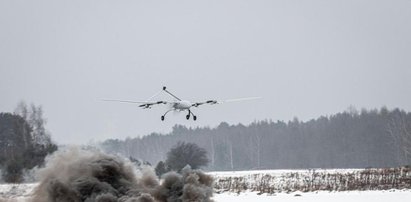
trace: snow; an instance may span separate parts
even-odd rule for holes
[[[389,190],[385,191],[361,191],[339,192],[315,192],[303,193],[299,192],[285,193],[279,193],[272,195],[264,194],[260,195],[255,192],[245,192],[238,194],[229,192],[219,193],[215,193],[213,199],[217,202],[252,202],[256,201],[261,202],[271,202],[275,201],[286,202],[327,202],[331,201],[336,202],[393,202],[408,202],[411,197],[411,190]],[[37,184],[0,184],[0,200],[5,199],[21,202],[28,201],[31,194]]]
[[[254,191],[258,191],[266,193],[293,192],[298,191],[311,192],[321,190],[325,191],[374,190],[403,189],[410,189],[411,172],[410,168],[403,167],[399,168],[369,169],[320,169],[298,170],[266,170],[244,171],[210,172],[208,173],[214,177],[216,192],[225,191],[235,192]]]
[[[256,201],[261,202],[275,201],[286,202],[328,202],[330,201],[337,202],[401,202],[410,201],[411,197],[411,189],[405,189],[403,190],[391,190],[369,191],[354,191],[332,192],[325,191],[311,192],[292,192],[288,193],[284,192],[270,195],[266,194],[258,194],[258,192],[251,192],[246,190],[239,194],[232,192],[220,192],[223,190],[215,190],[220,193],[215,193],[213,199],[217,202],[252,202]],[[0,184],[0,202],[7,201],[28,201],[29,198],[37,185],[36,183],[30,183],[26,184]],[[301,173],[301,174],[313,172],[313,170],[256,170],[254,171],[239,171],[217,172],[209,172],[209,174],[217,178],[234,177],[244,177],[249,180],[247,176],[258,175],[285,176],[286,173]],[[339,169],[329,170],[315,169],[315,172],[340,173],[346,173],[358,171],[360,169]]]
[[[252,202],[256,201],[261,202],[271,202],[275,201],[286,202],[330,202],[328,201],[337,202],[402,202],[406,202],[410,201],[411,195],[411,190],[392,190],[388,191],[362,191],[340,192],[318,192],[304,193],[296,192],[288,194],[284,193],[273,195],[259,195],[254,192],[248,192],[237,194],[227,192],[219,194],[215,194],[214,199],[217,202]]]
[[[292,192],[287,194],[286,192],[273,194],[274,195],[258,194],[258,192],[252,192],[246,191],[239,194],[231,192],[222,192],[214,195],[214,200],[217,202],[249,202],[253,201],[264,202],[272,201],[289,202],[327,202],[331,201],[336,202],[397,202],[401,202],[410,201],[411,197],[411,190],[407,189],[403,190],[358,191],[330,192],[326,191],[310,192]],[[215,179],[240,178],[240,177],[249,184],[255,184],[259,180],[261,176],[268,175],[276,178],[270,186],[280,186],[286,182],[292,180],[288,174],[293,173],[297,173],[303,176],[308,175],[313,172],[318,173],[326,173],[333,174],[337,173],[344,174],[361,171],[364,169],[312,169],[310,170],[264,170],[242,171],[233,171],[209,172],[208,174],[212,175]]]
[[[0,184],[0,201],[2,201],[6,199],[13,199],[17,201],[26,201],[27,198],[30,197],[33,191],[37,185],[37,183],[27,183],[25,184]]]

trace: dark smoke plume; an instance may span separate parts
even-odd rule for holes
[[[119,157],[109,155],[95,151],[87,151],[74,148],[63,151],[59,151],[47,160],[46,167],[39,171],[39,178],[41,182],[35,191],[32,200],[34,202],[78,202],[82,201],[89,202],[191,202],[211,202],[213,191],[212,187],[213,181],[212,177],[198,170],[193,170],[188,167],[184,168],[181,174],[171,172],[163,175],[162,180],[158,179],[152,168],[146,168],[141,171],[136,170],[131,163]]]

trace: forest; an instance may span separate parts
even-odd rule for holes
[[[189,128],[177,124],[169,134],[162,134],[154,133],[141,137],[128,138],[124,140],[110,139],[100,143],[101,148],[107,152],[148,161],[153,165],[165,159],[167,153],[173,145],[181,141],[195,143],[206,150],[210,161],[206,170],[238,170],[261,169],[298,169],[321,168],[378,168],[402,166],[411,164],[411,113],[400,109],[394,109],[390,110],[385,107],[378,109],[368,110],[364,109],[360,110],[351,107],[343,112],[328,116],[324,116],[304,122],[296,118],[288,122],[267,120],[254,122],[249,125],[230,125],[224,122],[215,128],[204,127],[196,128]]]

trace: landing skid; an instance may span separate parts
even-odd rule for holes
[[[196,121],[197,120],[197,116],[192,113],[191,110],[188,110],[189,113],[186,115],[186,119],[189,120],[192,114],[193,117],[193,120]],[[169,110],[162,116],[161,117],[161,121],[164,121],[165,119],[166,114],[170,112],[170,111],[174,111],[173,110]]]

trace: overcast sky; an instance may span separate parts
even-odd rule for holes
[[[0,0],[0,112],[12,112],[20,100],[42,106],[48,121],[47,128],[58,143],[84,143],[112,138],[121,138],[141,136],[154,132],[169,132],[175,123],[190,126],[216,126],[221,122],[249,124],[255,120],[289,120],[295,117],[305,120],[344,111],[351,105],[361,108],[397,107],[411,111],[411,0],[384,1],[370,0],[310,1],[276,0],[202,0],[173,1],[127,0],[120,1],[98,0],[57,1],[53,0]],[[160,116],[166,111],[166,107],[156,107],[151,110],[143,110],[132,104],[103,102],[99,99],[144,100],[160,90],[164,84],[169,90],[184,99],[196,101],[254,96],[262,96],[264,99],[213,106],[206,106],[193,110],[199,118],[196,122],[185,120],[185,113],[171,114],[161,123]]]

